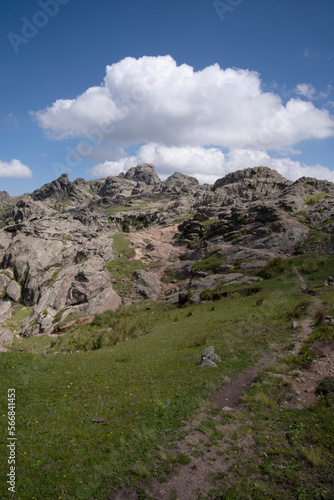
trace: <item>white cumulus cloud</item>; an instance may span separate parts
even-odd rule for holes
[[[40,126],[53,138],[60,139],[70,137],[93,138],[98,143],[108,143],[125,146],[143,143],[153,143],[168,147],[200,147],[209,146],[265,150],[286,148],[304,140],[315,138],[322,139],[334,136],[334,121],[328,110],[318,108],[303,99],[290,99],[285,105],[278,94],[263,91],[259,73],[245,69],[221,68],[217,63],[198,72],[186,63],[178,66],[172,56],[144,57],[137,59],[129,57],[106,68],[106,75],[101,85],[90,88],[74,99],[59,99],[48,108],[32,113]],[[312,97],[313,88],[308,84],[299,84],[296,92],[304,97]]]
[[[303,176],[329,180],[334,182],[334,172],[322,165],[307,165],[301,162],[292,160],[286,157],[273,158],[266,151],[251,149],[231,149],[227,155],[217,148],[189,147],[168,147],[155,144],[148,144],[141,147],[135,156],[130,156],[117,161],[107,161],[94,166],[92,170],[93,176],[98,178],[113,175],[117,175],[121,172],[125,172],[130,168],[142,163],[154,163],[157,173],[162,180],[177,171],[196,177],[200,183],[206,183],[213,184],[216,179],[236,170],[257,166],[267,166],[277,171],[286,178],[294,181]]]
[[[33,176],[31,169],[27,166],[23,164],[20,160],[14,159],[9,162],[0,161],[0,177],[17,178],[32,178]]]

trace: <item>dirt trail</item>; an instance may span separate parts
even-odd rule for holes
[[[172,476],[167,482],[162,485],[156,480],[152,481],[148,489],[148,493],[152,498],[162,500],[169,500],[176,490],[178,498],[185,500],[192,500],[202,493],[213,487],[206,479],[209,474],[218,470],[226,471],[226,458],[216,454],[212,450],[208,451],[206,447],[202,446],[201,451],[204,455],[200,458],[193,458],[190,464],[182,467],[180,471]],[[219,421],[224,414],[224,410],[229,412],[228,408],[235,409],[242,405],[242,396],[247,389],[251,387],[260,372],[275,362],[280,351],[280,346],[274,346],[272,351],[264,353],[258,361],[250,368],[236,377],[213,394],[212,401],[223,410],[215,419],[219,426]],[[302,407],[303,402],[311,405],[316,398],[315,393],[316,384],[326,376],[325,372],[333,373],[334,359],[334,351],[332,350],[331,355],[327,354],[326,360],[315,361],[309,375],[310,383],[308,384],[304,371],[299,371],[293,384],[306,385],[299,390],[293,387],[294,396],[288,406]],[[301,329],[295,335],[299,337],[295,344],[292,354],[298,354],[301,347],[312,331],[312,318],[307,318],[300,323]],[[205,435],[196,429],[201,418],[208,418],[204,411],[191,423],[186,428],[191,431],[191,437],[195,439],[200,438],[204,439]],[[179,451],[188,454],[193,450],[186,440],[178,444]],[[301,283],[301,292],[307,294],[308,288],[301,273],[295,268],[296,273]],[[245,449],[253,444],[249,435],[243,444]],[[316,298],[314,302],[314,310],[322,304],[320,300]],[[300,398],[299,393],[307,391],[309,398]],[[334,346],[327,346],[328,350]],[[192,469],[196,466],[196,472]]]
[[[193,500],[211,489],[213,484],[207,480],[208,475],[218,471],[225,472],[231,465],[231,461],[227,462],[225,456],[231,443],[228,439],[223,440],[218,447],[207,448],[205,441],[211,439],[199,427],[201,421],[210,418],[215,421],[217,429],[223,428],[227,439],[236,429],[238,424],[220,424],[226,411],[235,410],[242,406],[242,395],[253,384],[260,372],[275,362],[282,348],[276,345],[272,347],[271,351],[264,353],[258,361],[250,368],[233,379],[213,394],[211,400],[222,410],[216,417],[208,416],[207,409],[203,408],[194,421],[188,423],[184,429],[188,432],[186,439],[178,443],[178,452],[183,453],[191,457],[191,462],[187,465],[182,466],[177,474],[172,474],[166,483],[161,484],[158,480],[154,479],[145,488],[149,497],[155,500],[169,500],[174,497],[184,500]],[[283,406],[287,408],[301,408],[308,407],[316,401],[315,390],[320,381],[327,376],[334,375],[334,341],[313,344],[319,358],[314,360],[309,370],[296,370],[285,377],[291,381],[292,387]],[[300,322],[300,330],[296,331],[296,339],[294,349],[290,353],[295,355],[299,353],[301,347],[312,331],[312,319],[308,318]],[[107,500],[137,500],[138,496],[133,491],[124,490],[118,492]],[[252,437],[249,433],[239,445],[245,450],[250,449],[254,445]],[[300,281],[301,293],[310,294],[302,274],[295,268],[296,273]],[[312,312],[322,304],[321,299],[315,298]],[[191,456],[196,441],[196,451],[200,452],[199,456]]]
[[[325,342],[314,342],[311,347],[316,356],[309,368],[292,371],[287,378],[292,384],[290,394],[284,404],[284,408],[295,408],[300,409],[309,407],[317,402],[316,389],[320,382],[325,378],[334,376],[334,340]],[[301,329],[297,334],[298,336],[291,354],[296,355],[298,354],[305,340],[309,337],[312,332],[313,326],[312,318],[310,317],[300,322]],[[303,277],[297,268],[293,268],[300,280],[302,293],[310,295],[310,291],[307,286]],[[322,301],[316,296],[313,304],[312,317],[318,308],[324,305]]]
[[[312,318],[310,317],[300,322],[301,329],[298,333],[298,340],[295,341],[295,346],[291,352],[293,355],[297,355],[302,347],[303,343],[309,336],[312,332]],[[303,294],[310,294],[306,283],[303,277],[298,268],[294,267],[294,270],[300,281],[301,285],[300,289]],[[313,306],[312,315],[313,315],[317,308],[324,304],[322,302],[319,298],[315,298]]]

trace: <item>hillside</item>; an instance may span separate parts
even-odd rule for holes
[[[19,333],[25,336],[56,333],[57,323],[76,314],[94,315],[146,297],[178,301],[180,294],[187,294],[191,302],[199,302],[201,291],[214,289],[222,283],[251,283],[257,280],[247,274],[247,270],[262,267],[271,259],[278,255],[291,255],[314,249],[331,254],[334,248],[333,222],[334,184],[309,178],[300,179],[293,183],[266,167],[257,167],[229,174],[211,186],[200,186],[196,179],[176,173],[163,182],[157,176],[153,165],[144,164],[131,169],[124,175],[91,181],[80,179],[70,182],[66,175],[13,202],[5,193],[1,199],[3,226],[0,235],[0,256],[2,263],[0,290],[3,299],[0,306],[1,321],[12,314],[15,304],[22,304],[30,309]],[[215,274],[207,274],[212,262]]]
[[[0,272],[0,352],[2,386],[16,388],[18,431],[18,485],[25,498],[49,498],[118,500],[125,499],[294,499],[333,498],[333,407],[334,353],[333,347],[334,183],[306,177],[291,183],[276,172],[262,166],[234,172],[215,182],[214,186],[200,185],[196,179],[177,172],[161,182],[153,165],[144,164],[130,169],[126,174],[90,181],[79,179],[72,182],[65,175],[31,193],[14,199],[4,192],[0,193],[1,222],[0,247],[2,266]],[[199,366],[204,349],[213,346],[221,361],[216,367]]]

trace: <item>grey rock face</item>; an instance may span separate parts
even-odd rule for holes
[[[145,163],[129,169],[125,175],[125,179],[130,180],[136,182],[143,183],[152,186],[161,186],[161,181],[155,172],[155,168],[154,165]]]
[[[21,288],[19,284],[14,281],[11,281],[7,288],[6,292],[9,298],[10,297],[14,302],[18,302],[21,296]]]
[[[4,274],[0,274],[0,295],[2,294],[7,286],[10,282],[11,281],[9,277]]]
[[[112,287],[111,277],[105,265],[116,257],[111,236],[125,229],[133,240],[139,226],[148,232],[153,225],[160,225],[163,236],[164,225],[169,225],[176,232],[173,241],[156,241],[136,248],[137,257],[148,265],[152,262],[160,263],[162,270],[155,272],[147,270],[134,273],[127,302],[144,297],[161,298],[168,295],[172,301],[189,300],[193,303],[200,302],[202,291],[226,284],[252,283],[256,278],[243,275],[249,269],[257,269],[279,254],[294,253],[307,241],[313,226],[318,230],[321,251],[334,253],[334,183],[306,178],[291,183],[276,172],[265,167],[258,167],[232,173],[216,181],[214,186],[200,186],[197,180],[184,174],[175,173],[161,183],[152,164],[141,164],[131,169],[125,174],[89,181],[78,179],[71,183],[65,174],[29,194],[14,199],[4,192],[0,193],[0,206],[6,207],[0,216],[0,221],[5,227],[0,230],[0,258],[3,270],[0,274],[0,294],[10,286],[11,299],[0,301],[0,316],[8,314],[14,306],[12,301],[21,300],[24,304],[33,306],[33,312],[23,325],[24,335],[53,332],[52,322],[58,312],[62,311],[64,317],[72,312],[86,312],[92,314],[119,307],[121,299]],[[221,258],[222,262],[214,274],[192,272],[192,262],[210,257]],[[168,279],[161,281],[165,269],[169,271]]]
[[[12,270],[10,269],[6,269],[4,272],[6,276],[10,278],[11,279],[15,278],[14,277],[14,274]]]
[[[199,187],[199,183],[197,179],[193,177],[183,174],[174,172],[175,173],[168,177],[162,184],[162,191],[166,193],[175,193],[179,194],[183,191],[189,191],[193,188],[198,189]]]
[[[138,289],[140,294],[145,298],[150,297],[159,293],[161,285],[160,281],[156,274],[148,271],[141,270],[133,272],[133,279],[138,285]]]
[[[8,193],[7,191],[0,191],[0,208],[1,208],[6,204],[10,202],[11,198]]]
[[[47,198],[52,198],[61,199],[65,198],[69,196],[74,193],[74,188],[68,178],[68,174],[62,174],[59,178],[49,183],[34,191],[31,196],[32,196],[33,200],[43,200]]]
[[[240,198],[252,201],[257,199],[261,196],[272,195],[280,192],[293,182],[287,180],[277,172],[265,167],[259,166],[261,167],[250,168],[233,172],[218,180],[214,184],[213,189],[221,198],[228,197],[232,198],[236,196]]]
[[[14,333],[2,327],[0,327],[0,351],[6,346],[11,344],[13,341],[14,337]]]

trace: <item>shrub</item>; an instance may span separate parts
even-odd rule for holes
[[[163,277],[162,277],[161,281],[167,284],[172,282],[176,280],[175,272],[172,269],[168,268],[167,268],[164,273]]]
[[[290,265],[289,261],[280,257],[276,257],[278,258],[275,258],[271,261],[263,268],[258,272],[258,275],[264,279],[271,279],[282,273],[288,269]]]
[[[122,233],[117,233],[112,237],[113,241],[113,246],[118,255],[122,255],[128,257],[132,257],[136,254],[134,249],[130,247],[131,243],[129,239]]]
[[[296,305],[292,311],[288,313],[288,316],[290,319],[295,318],[299,318],[306,314],[308,310],[309,306],[309,303],[306,301],[302,301]]]
[[[324,199],[330,193],[315,193],[317,194],[313,194],[309,195],[305,201],[305,204],[309,206],[313,206],[314,205],[318,202]]]
[[[316,309],[314,316],[314,322],[316,326],[323,324],[325,319],[326,314],[325,311],[325,307],[322,305]]]
[[[198,261],[193,264],[192,270],[195,271],[206,271],[210,270],[211,271],[216,272],[218,268],[222,265],[223,260],[217,257],[208,257],[208,258]]]
[[[218,300],[221,298],[221,294],[218,292],[214,290],[210,289],[206,289],[201,292],[200,295],[201,300],[206,301]]]
[[[313,260],[311,261],[305,262],[304,261],[300,267],[300,270],[305,273],[307,274],[311,274],[316,272],[319,270],[319,266],[318,263]]]
[[[334,332],[333,327],[327,324],[320,324],[313,332],[311,338],[312,342],[313,341],[317,340],[322,342],[323,341],[332,340],[334,336]]]

